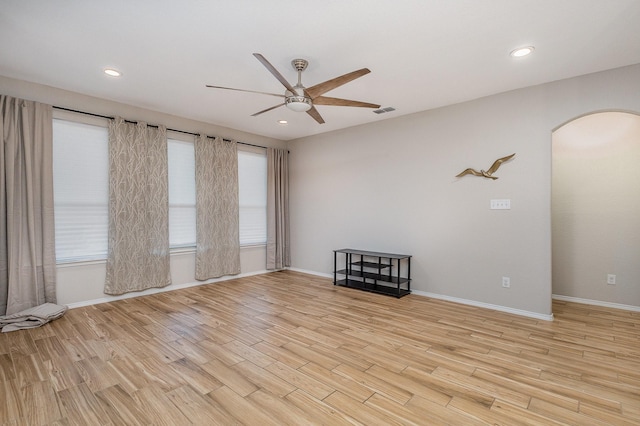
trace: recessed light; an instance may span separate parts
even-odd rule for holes
[[[117,70],[110,68],[108,68],[104,70],[104,73],[110,76],[115,77],[119,77],[123,74]]]
[[[514,50],[509,54],[513,57],[522,57],[526,56],[530,54],[534,51],[534,47],[532,46],[528,46],[524,47],[518,48]]]
[[[279,120],[278,123],[282,125],[284,125],[288,124],[288,121],[286,120]]]

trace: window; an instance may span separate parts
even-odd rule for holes
[[[108,141],[108,130],[104,121],[85,123],[56,118],[53,122],[53,151],[56,254],[57,263],[69,263],[81,261],[106,259],[108,247],[108,202],[109,194],[108,171],[109,164]],[[195,176],[194,142],[168,138],[169,217],[170,245],[172,249],[194,247],[196,239]],[[243,149],[238,149],[239,201],[240,244],[244,246],[266,244],[266,197],[267,163],[265,150]]]
[[[196,242],[195,171],[194,143],[169,138],[168,143],[169,167],[169,212],[170,246],[174,248],[194,247]],[[262,244],[266,244],[266,187],[267,169],[266,156],[265,152],[238,150],[239,208],[239,222],[240,244],[244,246]]]
[[[168,139],[168,170],[169,192],[169,214],[170,248],[195,247],[196,239],[196,211],[195,180],[195,170],[194,143],[173,139]]]
[[[260,152],[245,150],[238,150],[239,207],[240,237],[240,245],[247,245],[266,244],[266,211],[267,189],[267,159],[264,150]]]
[[[108,131],[106,127],[63,120],[53,119],[53,149],[54,195],[56,254],[57,263],[63,263],[86,260],[105,259],[107,254],[108,239]]]

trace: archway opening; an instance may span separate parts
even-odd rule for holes
[[[597,303],[640,307],[640,115],[623,112],[602,112],[588,115],[570,121],[553,132],[552,141],[552,195],[551,199],[552,239],[552,294],[556,297]]]

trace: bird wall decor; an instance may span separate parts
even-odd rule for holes
[[[466,169],[455,177],[462,177],[466,175],[471,174],[475,176],[481,176],[487,178],[493,179],[494,180],[499,178],[492,175],[497,171],[501,164],[512,159],[515,155],[515,153],[510,155],[497,159],[491,166],[487,171],[481,170],[479,172],[471,168]]]

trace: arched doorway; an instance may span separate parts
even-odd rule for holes
[[[623,112],[601,112],[580,117],[565,124],[553,132],[552,141],[552,291],[554,297],[588,301],[606,305],[622,305],[640,308],[640,115]]]

